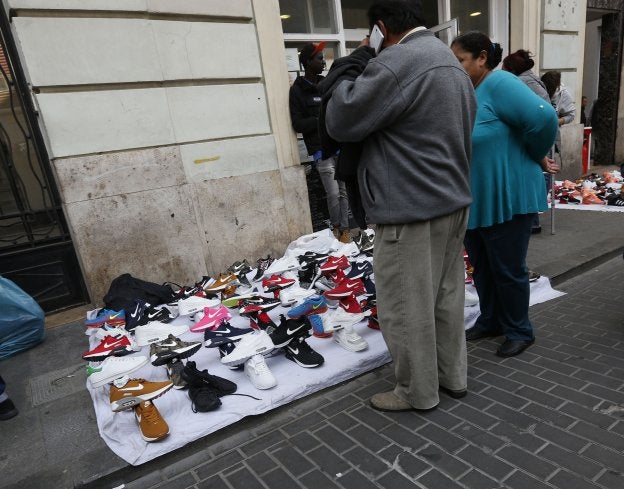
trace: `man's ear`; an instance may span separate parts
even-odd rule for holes
[[[386,27],[383,21],[382,20],[378,20],[376,24],[377,24],[383,35],[385,39],[388,39],[388,32]]]

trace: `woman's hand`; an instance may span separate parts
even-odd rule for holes
[[[540,164],[544,172],[546,172],[550,174],[554,174],[559,173],[560,169],[559,165],[555,162],[555,160],[546,156],[541,160]]]

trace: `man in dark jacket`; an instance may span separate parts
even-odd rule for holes
[[[300,66],[304,69],[304,75],[297,77],[290,90],[289,99],[289,105],[293,128],[302,134],[309,155],[312,155],[327,196],[327,201],[330,218],[335,234],[342,242],[347,243],[351,242],[348,216],[349,206],[344,182],[335,180],[336,154],[327,155],[322,152],[318,131],[318,121],[321,104],[321,97],[317,85],[323,78],[320,74],[325,66],[323,55],[324,42],[317,44],[306,44],[299,53]]]
[[[376,0],[368,11],[370,29],[378,25],[384,37],[381,52],[369,61],[360,76],[353,80],[346,79],[338,83],[327,103],[325,121],[328,135],[340,142],[362,141],[363,145],[357,172],[362,201],[368,221],[377,225],[374,252],[374,263],[379,324],[393,359],[396,384],[392,391],[375,394],[370,401],[374,408],[387,411],[428,410],[439,405],[439,389],[455,398],[466,395],[467,363],[463,313],[464,303],[464,270],[462,248],[471,197],[469,175],[471,136],[476,110],[476,100],[470,79],[447,46],[424,27],[421,4],[416,0]],[[368,42],[364,40],[359,49],[366,49]]]

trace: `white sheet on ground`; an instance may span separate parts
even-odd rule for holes
[[[610,205],[588,204],[557,204],[555,208],[555,212],[562,210],[577,210],[611,212],[624,212],[624,207]]]

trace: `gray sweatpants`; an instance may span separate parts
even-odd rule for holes
[[[454,390],[461,390],[467,387],[467,360],[464,327],[464,267],[462,249],[468,214],[467,208],[430,221],[399,225],[377,225],[374,252],[374,268],[377,293],[378,318],[383,336],[393,359],[396,381],[394,393],[417,409],[427,409],[439,404],[438,385]]]

